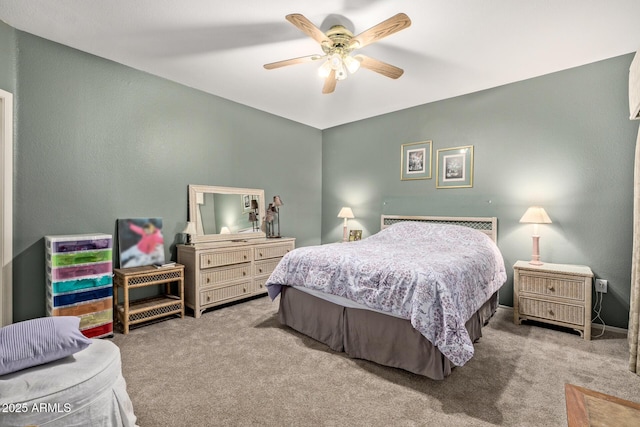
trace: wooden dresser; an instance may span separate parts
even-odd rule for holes
[[[575,329],[588,341],[591,337],[592,280],[594,275],[588,266],[545,263],[539,266],[529,264],[527,261],[517,261],[514,267],[514,322],[519,325],[521,320],[528,319]]]
[[[265,283],[270,274],[284,255],[295,247],[295,238],[280,238],[278,239],[249,239],[245,241],[225,241],[205,243],[197,243],[190,245],[178,245],[178,263],[185,265],[185,305],[193,309],[195,318],[199,318],[206,309],[252,296],[267,293]]]

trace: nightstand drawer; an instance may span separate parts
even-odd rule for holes
[[[245,278],[250,277],[251,273],[251,263],[245,263],[243,264],[238,264],[237,266],[217,268],[216,269],[204,270],[201,276],[201,286],[208,286],[214,284],[224,284],[224,283]]]
[[[573,276],[563,276],[556,274],[550,275],[539,272],[533,273],[522,271],[519,276],[519,292],[536,294],[571,299],[578,301],[584,301],[585,297],[585,288],[584,279]]]
[[[233,285],[211,289],[200,292],[200,304],[205,305],[214,303],[235,298],[249,295],[253,293],[253,287],[252,282],[242,282]]]
[[[239,250],[231,250],[216,252],[208,252],[200,255],[200,268],[204,268],[215,267],[246,262],[251,260],[251,249],[241,249]]]
[[[537,317],[543,319],[553,320],[559,322],[568,323],[579,326],[584,325],[585,319],[585,315],[584,306],[573,305],[521,297],[519,300],[519,314],[526,316]]]

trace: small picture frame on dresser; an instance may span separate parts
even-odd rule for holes
[[[350,230],[349,235],[349,241],[358,241],[362,239],[362,230]]]

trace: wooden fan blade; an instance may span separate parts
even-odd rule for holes
[[[330,74],[326,77],[324,85],[322,91],[323,94],[328,94],[334,92],[336,85],[337,81],[335,75],[335,70],[331,70]]]
[[[323,32],[304,16],[300,14],[290,14],[286,16],[286,19],[299,29],[322,45],[324,43],[331,43],[331,40]]]
[[[351,41],[349,45],[350,49],[355,49],[363,47],[384,38],[408,27],[411,25],[411,21],[407,15],[403,13],[400,13],[355,36]]]
[[[405,72],[400,68],[394,66],[373,58],[360,54],[353,56],[360,62],[360,66],[383,75],[390,78],[395,79],[399,78]]]
[[[317,55],[313,55],[295,58],[285,60],[267,64],[264,65],[264,68],[269,70],[291,65],[309,62],[317,60],[323,58],[323,56],[315,54]]]

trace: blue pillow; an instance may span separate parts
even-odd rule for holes
[[[39,318],[20,322],[0,328],[0,375],[3,375],[63,358],[86,348],[92,342],[82,334],[79,329],[80,318],[71,316],[61,316]]]

